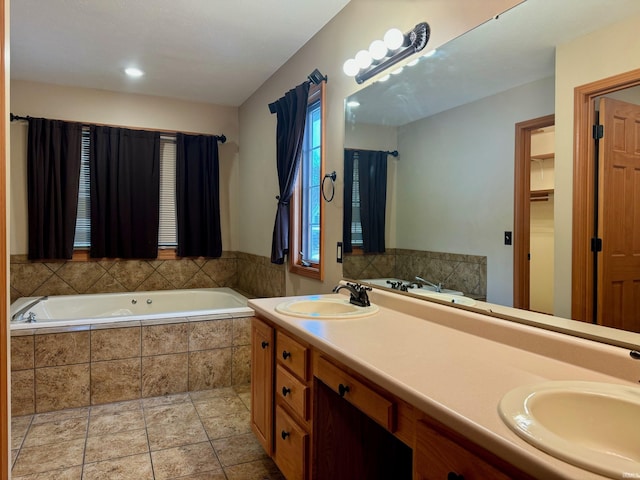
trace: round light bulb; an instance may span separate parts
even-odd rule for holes
[[[343,67],[343,70],[346,75],[351,77],[355,76],[359,72],[360,68],[358,64],[355,59],[349,59],[344,63]]]
[[[374,40],[369,47],[369,52],[373,60],[380,60],[386,56],[388,51],[387,47],[384,42],[385,41],[379,40]]]
[[[398,28],[393,28],[386,32],[384,36],[384,42],[387,48],[392,51],[396,50],[403,45],[404,41],[404,35]]]
[[[125,69],[125,72],[128,76],[133,77],[140,77],[145,74],[144,73],[143,71],[135,67],[130,67]]]
[[[367,68],[371,65],[372,61],[372,58],[370,54],[367,50],[359,50],[355,56],[355,59],[359,67],[363,69]]]

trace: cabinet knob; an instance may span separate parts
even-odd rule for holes
[[[283,359],[285,360],[289,357],[291,357],[291,353],[286,351],[287,350],[283,350],[282,355]]]
[[[282,394],[285,398],[291,391],[291,389],[284,386],[282,388]]]
[[[286,432],[285,430],[282,430],[281,435],[282,439],[285,440],[289,435],[290,437],[290,432]]]
[[[447,480],[464,480],[464,476],[455,472],[451,471],[453,472],[449,472],[447,476]]]
[[[265,341],[262,341],[261,346],[264,350],[265,349],[269,346],[269,342]]]
[[[338,388],[338,392],[340,396],[340,397],[344,397],[346,393],[347,393],[350,391],[350,387],[342,384],[339,384]]]

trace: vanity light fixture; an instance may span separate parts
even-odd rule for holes
[[[346,75],[355,77],[356,82],[360,84],[411,55],[424,49],[430,37],[430,28],[427,22],[418,23],[412,30],[404,34],[397,28],[390,29],[384,36],[384,40],[374,40],[370,45],[368,50],[359,50],[355,56],[344,63],[343,70]]]

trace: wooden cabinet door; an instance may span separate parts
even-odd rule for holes
[[[497,480],[507,480],[511,477],[494,467],[459,444],[433,428],[421,419],[416,424],[416,445],[414,453],[415,472],[414,479],[419,480],[437,480],[463,478],[467,480],[484,480],[488,479]]]
[[[274,329],[257,318],[253,318],[251,331],[251,426],[253,431],[269,456],[273,454],[273,393],[274,371]]]

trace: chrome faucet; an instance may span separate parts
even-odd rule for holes
[[[368,296],[367,291],[371,291],[373,289],[370,287],[366,287],[362,285],[350,283],[346,283],[344,286],[340,284],[333,288],[333,293],[338,293],[342,289],[348,289],[350,293],[350,298],[349,302],[354,305],[362,307],[366,307],[370,306],[370,302]]]
[[[442,283],[435,284],[428,281],[416,275],[415,279],[416,281],[422,283],[420,284],[428,285],[434,287],[436,292],[441,292],[443,286]]]

